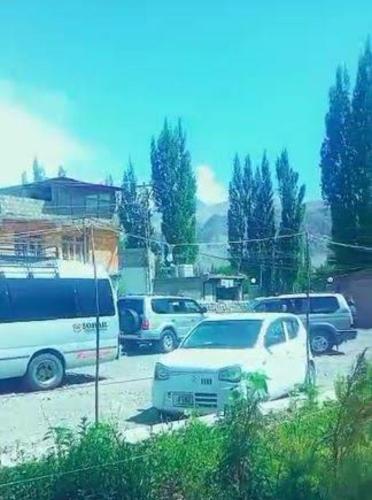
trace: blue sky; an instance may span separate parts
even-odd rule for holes
[[[151,1],[131,0],[65,0],[61,2],[41,0],[3,0],[0,5],[0,146],[3,163],[0,179],[2,185],[18,181],[21,172],[31,164],[33,155],[37,155],[51,176],[62,162],[71,176],[87,180],[102,180],[110,171],[118,183],[130,154],[141,180],[149,176],[149,145],[151,136],[159,132],[165,116],[183,119],[194,166],[200,181],[200,197],[209,203],[222,199],[231,173],[231,161],[235,152],[249,153],[256,162],[265,147],[272,162],[283,146],[288,148],[291,160],[308,186],[308,199],[319,198],[319,150],[323,133],[328,91],[337,63],[346,63],[354,75],[358,55],[372,26],[372,2],[364,0],[350,2],[313,0],[309,1],[189,0],[185,2],[166,0]]]

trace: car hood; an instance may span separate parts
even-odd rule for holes
[[[234,365],[248,365],[254,367],[261,365],[262,361],[262,356],[258,349],[246,349],[242,350],[238,349],[185,349],[179,348],[172,352],[163,356],[160,362],[171,369],[200,369],[215,370]]]

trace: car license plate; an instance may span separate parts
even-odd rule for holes
[[[194,402],[193,394],[191,393],[173,393],[172,398],[173,406],[182,407],[189,407],[193,406]]]

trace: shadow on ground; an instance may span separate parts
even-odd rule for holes
[[[154,407],[146,409],[140,409],[137,414],[127,419],[127,423],[128,422],[134,423],[140,425],[145,425],[150,426],[162,423],[170,423],[179,421],[188,418],[183,415],[160,414]]]
[[[20,378],[14,378],[8,379],[0,380],[0,395],[30,393],[25,386],[24,381]],[[61,387],[62,388],[66,388],[95,382],[95,377],[91,375],[86,374],[74,373],[67,373]],[[102,381],[106,379],[105,377],[100,377],[99,380]],[[44,392],[53,392],[53,390],[49,391]]]

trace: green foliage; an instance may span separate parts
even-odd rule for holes
[[[259,262],[260,270],[260,278],[261,293],[267,295],[272,293],[273,289],[273,263],[275,243],[274,240],[276,233],[275,222],[274,197],[272,181],[269,162],[264,152],[262,159],[260,168],[256,172],[254,187],[253,206],[253,219],[255,222],[256,231],[252,238],[267,239],[259,243],[250,244],[251,255],[250,257]]]
[[[67,172],[65,168],[61,165],[58,168],[58,177],[65,177],[67,176]]]
[[[363,52],[359,60],[355,86],[352,99],[351,122],[351,143],[352,147],[351,162],[351,170],[354,176],[354,181],[353,186],[356,199],[356,213],[358,225],[357,230],[357,242],[361,245],[372,246],[372,53],[369,39],[368,39]],[[362,253],[357,257],[365,263],[372,264],[372,260],[370,254],[366,253]]]
[[[37,158],[35,156],[32,166],[33,176],[33,180],[34,182],[38,182],[42,181],[46,179],[46,175],[44,167],[39,163]]]
[[[64,428],[51,429],[50,434],[55,442],[42,459],[25,461],[14,467],[0,467],[0,497],[8,500],[95,499],[164,500],[228,500],[232,499],[261,500],[365,500],[370,499],[372,455],[372,367],[367,364],[363,352],[349,376],[339,379],[336,385],[336,400],[320,403],[312,390],[304,398],[294,397],[288,410],[277,413],[262,414],[261,403],[265,396],[267,379],[262,374],[254,373],[246,377],[246,390],[235,394],[225,413],[214,426],[210,427],[193,418],[181,430],[154,435],[146,441],[135,444],[129,444],[115,427],[104,424],[95,426],[83,421],[76,433]]]
[[[349,78],[346,69],[338,68],[336,74],[336,80],[329,93],[329,108],[325,120],[326,132],[321,151],[322,194],[330,207],[332,219],[332,236],[334,240],[342,243],[372,246],[372,52],[368,40],[359,61],[355,86],[350,101]],[[338,268],[346,270],[357,262],[372,265],[371,257],[369,253],[345,247],[332,245],[332,263],[336,264]]]
[[[281,217],[279,231],[279,236],[283,236],[297,234],[301,231],[305,212],[304,198],[305,194],[305,185],[298,186],[299,176],[290,165],[287,151],[283,150],[276,163],[276,171],[277,175],[279,196],[281,204]],[[299,273],[303,256],[303,240],[302,235],[291,238],[278,238],[275,248],[275,259],[276,269],[275,282],[275,290],[280,293],[284,292],[288,293],[292,292]]]
[[[22,185],[24,185],[28,184],[28,176],[26,171],[23,171],[21,177],[21,181]]]
[[[239,157],[236,154],[233,164],[233,172],[232,179],[229,185],[229,205],[227,217],[228,219],[228,230],[229,250],[231,258],[231,264],[232,268],[239,272],[242,266],[242,262],[244,258],[244,244],[242,242],[246,236],[246,224],[244,210],[244,203],[243,182],[242,171]]]
[[[137,180],[132,162],[130,160],[128,166],[124,171],[121,197],[119,205],[119,215],[120,223],[125,235],[125,248],[145,248],[149,243],[148,239],[153,237],[154,231],[151,221],[152,215],[150,205],[150,193],[146,187],[138,186]]]
[[[155,204],[162,217],[161,226],[162,233],[167,243],[173,246],[173,257],[176,264],[189,263],[194,263],[198,252],[198,247],[192,244],[196,242],[196,180],[192,170],[190,154],[186,147],[186,137],[180,120],[175,128],[169,127],[166,120],[157,140],[153,139],[151,143],[151,159],[153,190]]]
[[[111,174],[108,174],[105,179],[105,185],[109,186],[113,186],[114,183],[113,178]]]

